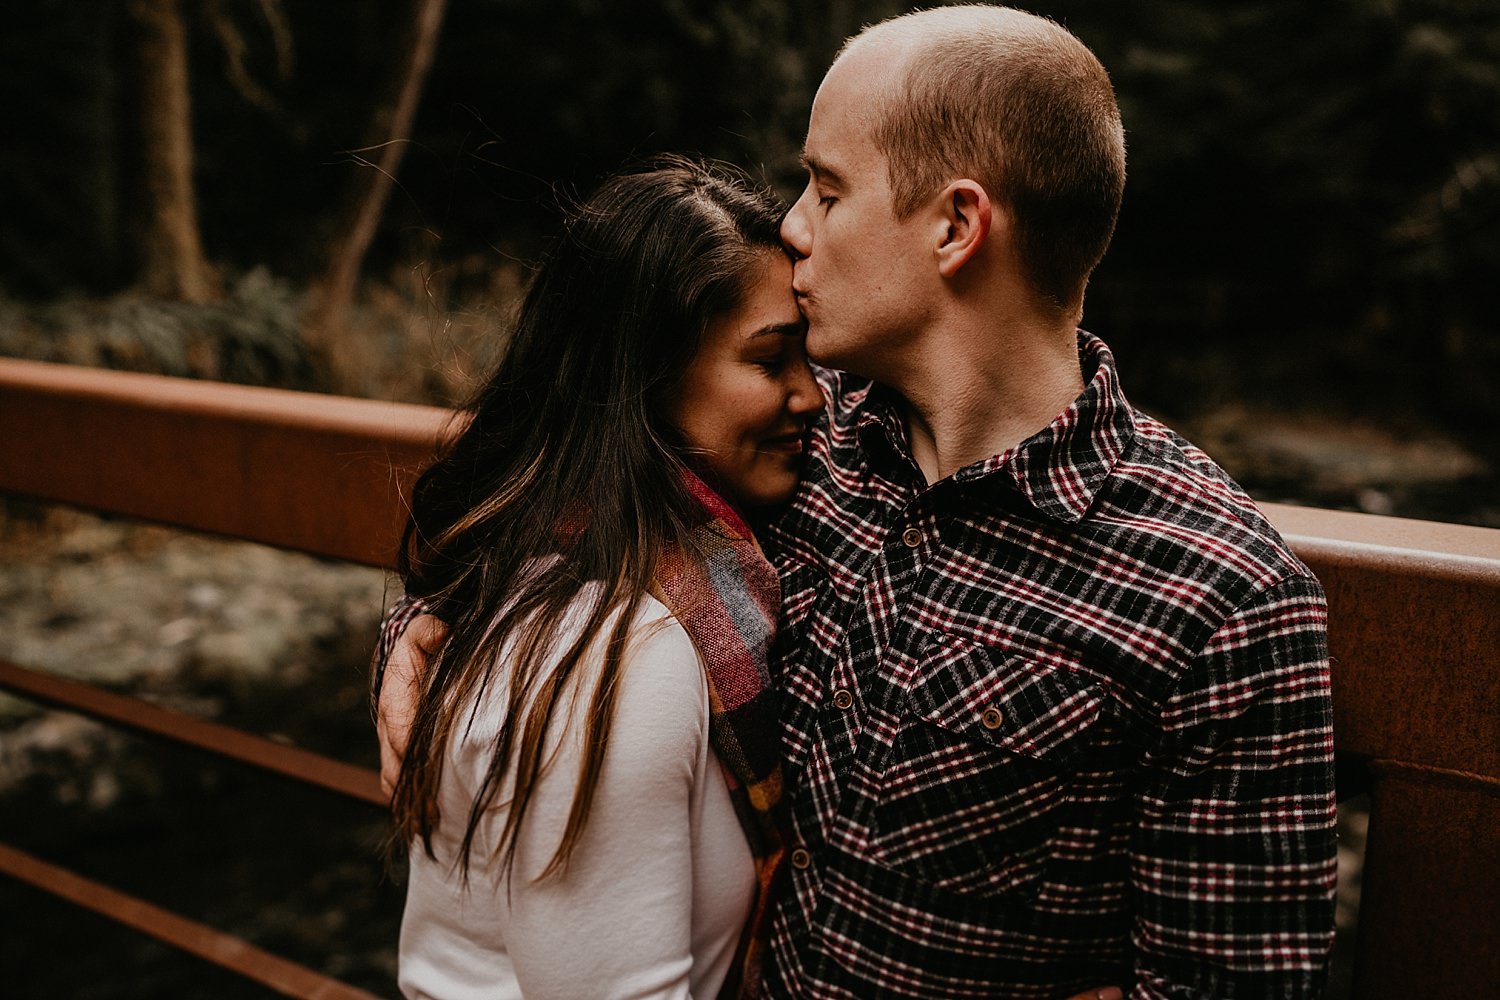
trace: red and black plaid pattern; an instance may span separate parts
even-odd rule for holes
[[[831,414],[815,431],[805,478],[792,507],[766,539],[781,577],[785,616],[776,661],[794,826],[791,885],[776,911],[766,977],[771,995],[801,997],[1063,997],[1097,984],[1120,984],[1133,997],[1319,997],[1331,938],[1335,843],[1326,612],[1321,588],[1242,491],[1201,452],[1127,403],[1104,344],[1080,334],[1086,392],[1047,428],[1016,448],[928,487],[914,464],[893,397],[861,379],[821,372]]]

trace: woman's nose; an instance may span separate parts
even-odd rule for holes
[[[811,369],[805,359],[800,359],[795,365],[792,377],[793,381],[788,401],[788,409],[799,416],[810,416],[816,414],[823,406],[825,401],[821,390]]]

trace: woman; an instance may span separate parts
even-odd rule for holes
[[[781,857],[779,733],[770,714],[765,658],[780,600],[774,572],[755,546],[743,512],[786,499],[795,486],[808,422],[824,402],[803,355],[804,327],[791,290],[791,266],[778,240],[779,205],[726,170],[675,160],[613,179],[573,214],[534,275],[505,358],[466,414],[467,424],[451,447],[416,483],[400,563],[407,590],[450,627],[425,680],[393,799],[397,835],[413,849],[401,946],[400,988],[409,997],[665,997],[735,995],[754,977],[767,900]]]

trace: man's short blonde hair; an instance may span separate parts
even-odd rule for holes
[[[891,84],[875,114],[874,141],[885,156],[897,218],[904,218],[950,181],[964,176],[979,182],[1013,217],[1020,256],[1032,286],[1060,309],[1077,308],[1090,274],[1108,247],[1118,214],[1125,180],[1125,144],[1118,106],[1108,75],[1096,57],[1073,34],[1050,20],[1010,8],[972,4],[914,12],[869,27],[844,48],[899,32],[917,39],[903,76]]]

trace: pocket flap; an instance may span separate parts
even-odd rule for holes
[[[933,640],[908,697],[913,714],[947,731],[996,746],[1012,754],[1029,756],[1062,764],[1087,746],[1086,732],[1100,714],[1105,702],[1104,689],[1073,670],[1005,654],[1003,650],[945,634]]]

